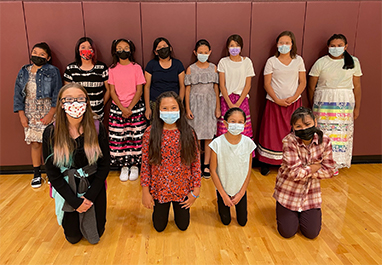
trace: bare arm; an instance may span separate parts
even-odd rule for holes
[[[353,91],[355,99],[354,117],[354,120],[358,118],[360,112],[361,94],[361,85],[360,76],[353,76],[353,83],[354,87]]]
[[[104,99],[104,105],[106,105],[110,98],[110,86],[106,80],[104,83],[106,91],[105,90]]]
[[[233,106],[233,104],[229,98],[228,95],[227,89],[225,85],[225,73],[223,72],[219,72],[219,84],[221,93],[227,104],[229,108],[232,108]]]
[[[145,70],[145,75],[146,83],[144,87],[144,96],[145,106],[146,108],[145,115],[148,120],[150,120],[151,116],[150,99],[150,91],[152,75],[146,71]]]
[[[246,81],[245,86],[242,92],[238,101],[234,104],[236,107],[240,107],[240,106],[248,94],[251,88],[251,83],[252,77],[246,77]]]
[[[183,101],[185,94],[185,87],[184,83],[185,73],[183,70],[178,76],[179,82],[179,95],[182,101]]]
[[[311,76],[309,77],[308,88],[308,95],[309,101],[311,105],[312,107],[314,103],[314,94],[319,77],[317,76]]]
[[[304,90],[306,86],[306,72],[299,72],[299,76],[298,85],[297,89],[295,93],[292,97],[287,98],[288,103],[291,104],[295,101],[296,101],[299,96],[301,95]]]

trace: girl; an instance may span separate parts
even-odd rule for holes
[[[335,163],[332,156],[332,147],[329,138],[316,128],[317,122],[311,110],[300,106],[292,115],[290,123],[292,127],[292,132],[283,139],[283,161],[277,175],[275,190],[273,196],[277,201],[276,206],[277,228],[281,236],[288,238],[296,234],[299,228],[302,234],[309,239],[313,239],[318,236],[321,229],[321,202],[320,179],[331,178],[335,170]]]
[[[145,116],[150,121],[152,114],[153,105],[160,94],[166,91],[173,91],[179,95],[182,101],[183,100],[185,91],[184,80],[185,74],[183,64],[178,60],[172,57],[172,47],[169,41],[166,38],[160,37],[154,41],[153,46],[154,59],[148,62],[145,69],[145,74],[146,84],[144,88],[144,97],[146,109]]]
[[[112,102],[110,110],[109,125],[109,141],[111,152],[111,164],[121,167],[120,181],[135,180],[138,178],[141,161],[142,136],[146,128],[146,122],[144,114],[145,111],[144,104],[141,98],[143,89],[142,87],[146,82],[144,78],[141,66],[134,62],[135,45],[132,41],[124,39],[119,39],[112,42],[112,51],[113,63],[109,70],[109,80]]]
[[[221,116],[218,121],[217,130],[217,137],[227,132],[223,117],[229,108],[237,107],[243,109],[246,115],[246,122],[243,134],[251,138],[253,136],[249,105],[248,100],[249,96],[248,94],[251,88],[251,78],[255,75],[252,61],[247,57],[242,57],[241,53],[243,46],[243,41],[241,36],[235,34],[230,36],[227,40],[226,47],[230,55],[221,59],[218,64],[219,82],[221,94],[220,93],[221,109]]]
[[[207,61],[211,51],[210,43],[203,39],[196,42],[194,53],[198,61],[187,68],[185,79],[186,91],[185,100],[186,112],[189,123],[195,131],[199,140],[199,147],[200,145],[200,140],[204,140],[205,148],[204,163],[202,167],[202,173],[205,178],[210,178],[209,163],[211,151],[208,146],[211,142],[216,132],[216,119],[220,117],[220,106],[217,69],[215,65]]]
[[[157,99],[156,104],[154,109],[152,125],[148,127],[143,137],[142,167],[141,170],[142,202],[145,207],[153,210],[152,218],[154,227],[159,233],[167,227],[170,204],[172,203],[173,207],[175,223],[180,230],[186,230],[190,221],[190,216],[189,209],[199,195],[201,182],[201,176],[199,152],[195,134],[186,119],[183,105],[179,96],[173,91],[162,93]]]
[[[218,211],[223,224],[227,225],[231,222],[230,207],[235,205],[237,221],[241,226],[245,226],[247,222],[247,199],[246,192],[250,178],[252,166],[252,153],[256,147],[255,143],[248,137],[240,134],[244,131],[246,119],[246,115],[244,111],[239,108],[235,107],[228,110],[224,116],[224,123],[228,132],[214,139],[210,145],[212,150],[211,159],[211,171],[212,179],[217,190],[217,195]]]
[[[58,95],[59,104],[56,110],[56,123],[48,126],[44,131],[43,150],[47,174],[53,188],[53,197],[55,198],[57,219],[59,223],[63,227],[66,240],[73,244],[79,242],[83,236],[92,244],[97,243],[105,230],[106,214],[106,197],[105,182],[110,166],[110,159],[107,133],[102,123],[97,120],[93,120],[93,115],[86,90],[80,84],[71,83],[62,87]]]
[[[31,53],[31,58],[32,64],[24,65],[19,72],[15,83],[14,94],[14,113],[18,112],[21,124],[24,128],[25,138],[26,143],[31,145],[31,155],[34,172],[34,176],[31,182],[31,186],[36,189],[42,185],[40,168],[41,166],[43,132],[47,125],[53,121],[55,112],[58,92],[62,85],[59,69],[49,63],[51,60],[51,51],[49,46],[44,42],[33,45]]]
[[[270,173],[269,164],[276,165],[280,165],[282,161],[282,140],[290,131],[289,121],[292,114],[296,109],[302,105],[301,100],[301,94],[305,88],[306,84],[305,67],[303,59],[297,53],[297,49],[295,37],[293,33],[289,31],[284,31],[276,39],[277,50],[275,56],[269,58],[265,66],[264,73],[264,87],[267,93],[267,101],[260,131],[258,152],[259,156],[259,161],[262,162],[261,169],[261,174],[266,175]]]
[[[358,118],[360,112],[361,92],[361,84],[360,79],[362,73],[359,61],[356,57],[351,56],[347,51],[348,45],[346,37],[341,34],[334,34],[327,42],[329,54],[317,60],[311,69],[309,83],[309,99],[313,106],[313,110],[318,120],[318,127],[327,135],[331,138],[333,146],[333,155],[337,169],[351,166],[353,142],[354,120]],[[338,174],[338,169],[335,173]]]
[[[106,64],[97,60],[97,55],[95,47],[95,44],[91,38],[87,37],[81,37],[78,41],[75,47],[75,62],[73,62],[68,65],[64,74],[64,83],[67,84],[73,82],[81,84],[87,91],[90,99],[90,104],[94,114],[94,118],[102,121],[104,116],[104,104],[106,104],[110,97],[109,86],[107,82],[108,76],[108,72]]]

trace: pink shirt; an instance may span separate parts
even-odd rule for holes
[[[114,68],[109,68],[109,76],[108,83],[115,86],[115,91],[121,103],[124,107],[128,107],[132,100],[136,92],[137,85],[142,85],[146,83],[141,66],[136,63],[131,63],[127,65],[122,65],[118,63]]]

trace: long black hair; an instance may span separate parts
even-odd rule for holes
[[[168,91],[163,93],[157,98],[156,103],[154,107],[153,114],[153,118],[152,125],[149,140],[149,163],[159,165],[162,159],[161,154],[161,149],[163,130],[164,123],[160,116],[160,105],[163,98],[168,98],[170,97],[175,99],[179,107],[180,113],[180,118],[176,121],[176,125],[180,132],[180,145],[181,159],[183,163],[189,166],[196,158],[197,160],[196,154],[198,147],[197,142],[196,135],[192,128],[187,121],[186,118],[184,107],[180,98],[174,91]]]
[[[91,38],[87,37],[81,37],[77,42],[75,48],[75,61],[78,66],[81,66],[82,64],[82,62],[79,50],[80,45],[85,42],[89,42],[91,46],[94,53],[94,55],[91,60],[93,64],[96,64],[97,60],[97,54],[95,44]]]
[[[308,108],[302,107],[300,107],[294,111],[291,117],[290,124],[293,131],[293,126],[300,118],[305,125],[305,117],[309,116],[314,122],[316,119],[314,115],[312,110]],[[316,129],[315,134],[316,132],[319,138],[318,141],[320,145],[323,141],[323,132],[319,129],[316,126]]]
[[[344,53],[344,62],[343,69],[348,70],[348,69],[352,69],[355,67],[354,60],[350,54],[345,50]],[[331,36],[327,42],[327,44],[328,48],[332,40],[339,39],[343,41],[344,41],[345,45],[347,44],[347,40],[345,36],[342,34],[335,34]]]
[[[112,68],[116,67],[117,63],[119,62],[119,58],[117,55],[116,46],[121,42],[125,42],[129,45],[130,49],[130,55],[128,58],[131,63],[135,64],[134,54],[135,52],[135,47],[134,43],[130,40],[128,40],[121,38],[122,39],[115,40],[112,42],[111,49],[111,53],[113,60],[112,64],[111,64],[110,68]]]
[[[153,45],[153,50],[154,58],[155,60],[159,60],[159,57],[156,53],[155,55],[156,49],[157,47],[160,42],[162,41],[166,42],[166,43],[171,50],[170,51],[170,57],[172,60],[173,56],[173,49],[170,43],[166,38],[162,37],[158,37],[158,38],[154,40]]]

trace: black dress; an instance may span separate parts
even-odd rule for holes
[[[110,167],[110,154],[107,133],[102,123],[100,123],[98,137],[99,145],[103,155],[97,161],[97,172],[87,177],[91,187],[83,196],[94,203],[98,233],[100,238],[105,229],[106,217],[106,196],[105,181],[109,173]],[[76,210],[83,202],[83,199],[78,197],[72,190],[60,170],[60,168],[53,164],[53,155],[46,159],[53,151],[53,139],[54,125],[52,124],[45,128],[43,136],[43,155],[47,174],[51,184],[62,197]],[[65,212],[62,222],[64,233],[68,241],[72,243],[77,243],[82,237],[79,224],[79,213],[76,211],[72,212]],[[89,164],[84,150],[84,136],[82,135],[74,140],[77,147],[73,155],[73,164],[70,168],[79,169]],[[77,186],[80,180],[76,178]]]

